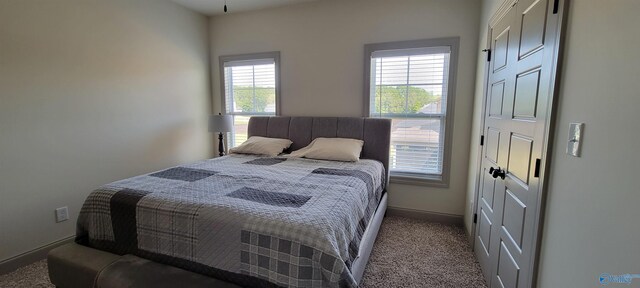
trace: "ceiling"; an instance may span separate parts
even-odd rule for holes
[[[228,9],[228,13],[235,13],[247,11],[258,10],[268,8],[288,5],[307,2],[315,1],[317,0],[226,0],[226,2]],[[208,15],[220,15],[224,14],[223,8],[225,3],[225,0],[171,0],[192,10]]]

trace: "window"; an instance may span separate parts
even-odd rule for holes
[[[241,144],[247,139],[248,121],[251,116],[272,116],[278,114],[279,107],[279,52],[268,52],[270,53],[251,54],[220,57],[223,92],[223,106],[227,115],[233,115],[234,131],[227,135],[228,147],[235,147]]]
[[[390,173],[392,182],[407,183],[427,183],[442,186],[448,185],[448,170],[450,155],[451,116],[452,110],[451,104],[454,94],[454,78],[453,68],[455,67],[458,41],[457,38],[421,40],[366,45],[366,87],[365,98],[366,114],[370,117],[392,118],[392,125],[390,155]]]

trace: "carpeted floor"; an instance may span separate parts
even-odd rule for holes
[[[0,275],[0,287],[4,288],[25,287],[54,287],[54,285],[50,283],[48,276],[46,260],[42,260],[19,269],[8,274]]]
[[[368,265],[366,269],[361,287],[366,288],[375,287],[486,287],[478,264],[467,242],[463,228],[398,217],[389,216],[385,218]],[[46,261],[42,260],[5,275],[0,275],[0,287],[54,287],[48,280]]]
[[[486,287],[479,265],[469,245],[463,228],[398,217],[386,216],[382,225],[360,287],[364,288],[375,287]]]

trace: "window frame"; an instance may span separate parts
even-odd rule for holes
[[[219,56],[219,69],[221,101],[222,105],[220,109],[223,115],[227,115],[226,107],[226,100],[227,96],[226,94],[225,63],[236,61],[247,61],[267,59],[274,59],[275,86],[275,116],[281,116],[281,101],[280,65],[280,51],[272,51],[270,52],[266,52]],[[257,112],[255,113],[229,113],[229,115],[242,116],[270,116],[274,114]],[[228,150],[230,141],[230,135],[227,135],[225,141],[225,145]]]
[[[451,164],[455,93],[458,62],[459,46],[460,37],[450,37],[446,38],[426,39],[365,44],[364,49],[364,74],[363,99],[363,117],[371,117],[370,109],[372,89],[371,88],[371,82],[375,77],[375,71],[371,71],[371,56],[377,51],[408,49],[413,49],[448,46],[450,48],[449,63],[449,67],[444,68],[447,73],[447,86],[446,111],[441,118],[444,122],[445,136],[444,134],[442,172],[440,175],[399,172],[389,171],[390,179],[391,183],[447,188],[450,182],[450,168]],[[420,117],[427,118],[430,116]]]

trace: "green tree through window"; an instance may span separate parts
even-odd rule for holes
[[[234,84],[233,91],[234,95],[234,100],[237,108],[244,112],[268,112],[270,111],[265,111],[268,105],[275,103],[275,99],[276,95],[275,88],[271,87],[262,87],[240,86],[235,86]],[[255,92],[255,98],[253,97]]]
[[[426,105],[437,102],[441,99],[441,96],[435,95],[419,87],[408,86],[408,92],[407,90],[407,86],[378,86],[376,92],[375,111],[382,114],[393,113],[416,113]]]

